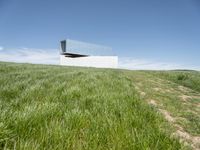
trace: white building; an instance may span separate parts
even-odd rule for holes
[[[118,66],[118,57],[112,54],[112,48],[83,42],[66,39],[68,40],[65,40],[61,41],[60,64],[60,65],[73,66],[96,67],[99,68],[117,68]]]

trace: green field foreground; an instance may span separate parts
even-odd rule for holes
[[[142,71],[132,71],[112,69],[100,69],[88,68],[68,67],[45,65],[39,65],[8,63],[0,62],[0,149],[15,149],[38,150],[43,149],[50,150],[75,149],[73,150],[84,149],[103,149],[101,150],[110,149],[145,149],[196,149],[200,148],[200,92],[196,81],[199,81],[199,72],[191,73],[193,76],[185,75],[185,72],[164,72]]]

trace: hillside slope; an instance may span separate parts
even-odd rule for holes
[[[183,143],[190,145],[194,149],[200,149],[200,94],[198,90],[199,85],[195,83],[200,81],[200,72],[183,72],[165,71],[161,72],[153,71],[155,72],[149,71],[134,71],[126,72],[126,73],[133,82],[137,91],[139,92],[140,98],[144,100],[148,103],[164,116],[167,121],[172,125],[175,130],[173,134],[175,137],[179,137]],[[187,75],[187,82],[178,80],[180,76],[184,76]],[[181,86],[184,85],[186,86]]]
[[[0,62],[0,149],[46,149],[143,149],[187,149],[188,147],[178,140],[177,136],[172,136],[177,130],[175,126],[176,124],[183,128],[184,132],[188,129],[187,133],[198,138],[199,134],[199,125],[197,120],[197,126],[194,125],[196,121],[190,121],[189,124],[181,124],[177,119],[175,124],[165,119],[168,110],[172,112],[176,117],[180,114],[173,109],[176,109],[175,102],[171,102],[170,92],[164,97],[167,99],[159,99],[163,93],[153,88],[154,81],[161,81],[159,87],[164,86],[176,88],[177,84],[173,83],[167,84],[168,82],[147,72],[86,68],[68,67],[41,65],[6,63]],[[199,93],[189,92],[191,96],[195,95],[197,99],[191,99],[191,105],[185,106],[182,109],[193,107],[193,104],[199,103]],[[180,138],[190,144],[195,150],[199,144],[184,138]],[[195,112],[189,115],[198,119],[199,109],[195,107]],[[167,111],[164,113],[159,113],[161,109]],[[147,102],[155,103],[152,107]],[[178,99],[177,106],[181,103]],[[147,79],[152,78],[152,82]],[[174,101],[176,99],[171,95]],[[181,112],[185,110],[180,109]]]

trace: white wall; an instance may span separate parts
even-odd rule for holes
[[[118,57],[116,56],[94,56],[82,57],[72,58],[63,56],[65,55],[60,55],[60,65],[73,66],[80,66],[89,67],[106,68],[117,68],[118,66]]]

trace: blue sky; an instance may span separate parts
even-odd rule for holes
[[[58,52],[60,40],[68,38],[88,42],[105,45],[112,47],[115,52],[119,57],[119,64],[120,68],[138,69],[175,69],[177,68],[196,69],[200,70],[200,0],[108,0],[20,0],[0,0],[0,61],[30,62],[32,63],[59,64],[59,59]]]

